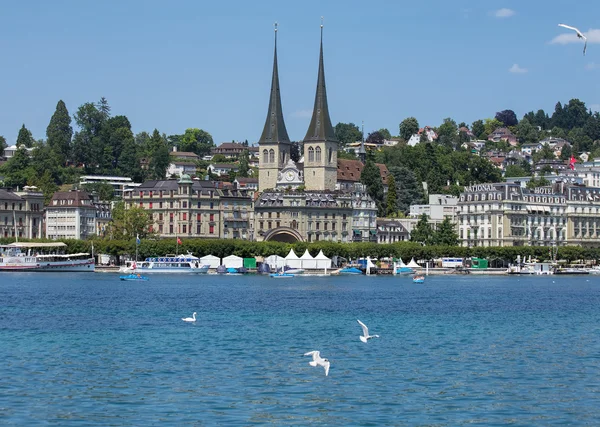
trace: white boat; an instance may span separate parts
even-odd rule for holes
[[[120,272],[129,273],[187,273],[204,274],[209,271],[210,266],[200,264],[199,258],[191,254],[183,255],[160,257],[153,257],[147,258],[143,261],[128,261],[125,267],[121,268]]]
[[[24,242],[16,242],[14,243],[0,246],[0,271],[21,271],[62,272],[80,272],[84,271],[91,272],[95,271],[95,265],[94,258],[88,253],[82,253],[68,254],[64,253],[66,247],[66,243],[46,243]]]
[[[300,268],[290,268],[283,271],[286,273],[294,275],[302,274],[306,271],[304,269]]]

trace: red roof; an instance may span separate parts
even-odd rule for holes
[[[337,178],[338,181],[360,182],[361,173],[364,166],[360,160],[338,159]],[[385,164],[376,164],[380,171],[381,176],[383,184],[387,186],[387,178],[389,174],[389,170]]]

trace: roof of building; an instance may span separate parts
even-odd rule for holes
[[[214,164],[208,165],[214,167],[212,168],[227,169],[233,169],[239,167],[239,165],[237,164],[218,163],[217,163]]]
[[[196,153],[190,152],[186,152],[172,151],[174,152],[170,152],[170,155],[174,157],[189,158],[199,158],[199,157]]]
[[[337,170],[337,180],[342,181],[359,182],[364,165],[360,160],[338,159]],[[387,185],[388,181],[389,171],[385,164],[376,164],[380,171],[381,176],[383,184]]]
[[[247,148],[247,147],[240,143],[232,142],[226,142],[222,143],[213,149],[213,151],[230,150],[243,150]]]
[[[280,91],[278,72],[277,51],[277,27],[275,30],[274,56],[271,88],[269,102],[268,112],[263,131],[260,138],[259,143],[284,143],[289,144],[290,142],[284,120],[282,109]]]
[[[17,200],[22,201],[23,199],[19,196],[10,191],[8,191],[4,189],[0,189],[0,200]]]
[[[386,165],[384,164],[377,164],[375,165],[379,168],[383,184],[387,186],[388,182],[389,171]]]
[[[255,183],[256,185],[258,182],[258,178],[252,177],[240,177],[235,179],[240,183],[251,184]]]
[[[321,25],[320,55],[319,57],[318,78],[314,106],[311,121],[304,140],[305,142],[312,141],[337,141],[331,121],[328,108],[326,89],[323,58],[323,28]]]
[[[68,191],[58,191],[53,194],[50,204],[54,206],[53,201],[70,200],[74,202],[67,207],[89,207],[92,205],[89,203],[84,203],[84,201],[88,201],[88,202],[93,200],[92,196],[87,191],[81,190],[72,190]]]

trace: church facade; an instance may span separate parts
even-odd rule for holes
[[[376,232],[376,203],[361,189],[350,191],[336,190],[338,172],[337,161],[338,146],[328,109],[323,56],[323,26],[321,26],[320,50],[316,91],[312,117],[303,143],[305,155],[296,163],[290,157],[291,145],[285,125],[281,102],[277,58],[277,27],[275,31],[275,49],[271,88],[267,116],[259,144],[259,195],[254,204],[256,241],[271,240],[288,242],[303,241],[311,242],[323,240],[338,242],[357,241],[354,226],[355,217],[360,217],[361,228],[373,226],[373,233],[365,233],[367,242]]]

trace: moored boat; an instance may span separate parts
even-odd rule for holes
[[[415,275],[413,278],[413,282],[416,283],[424,283],[425,279],[426,278],[422,275]]]
[[[143,261],[128,261],[125,267],[120,271],[127,273],[185,273],[204,274],[208,272],[210,266],[200,264],[199,258],[190,254],[182,255],[162,257],[151,257],[147,258]]]
[[[85,271],[92,272],[95,270],[95,262],[89,253],[79,253],[69,254],[65,253],[66,243],[47,243],[25,242],[16,242],[14,243],[0,246],[0,271],[30,271],[53,272],[81,272]]]
[[[287,272],[279,272],[277,273],[271,273],[269,276],[272,278],[292,278],[296,276]]]
[[[120,280],[125,281],[147,281],[149,280],[148,277],[144,276],[142,276],[139,274],[128,274],[130,275],[120,276]]]

